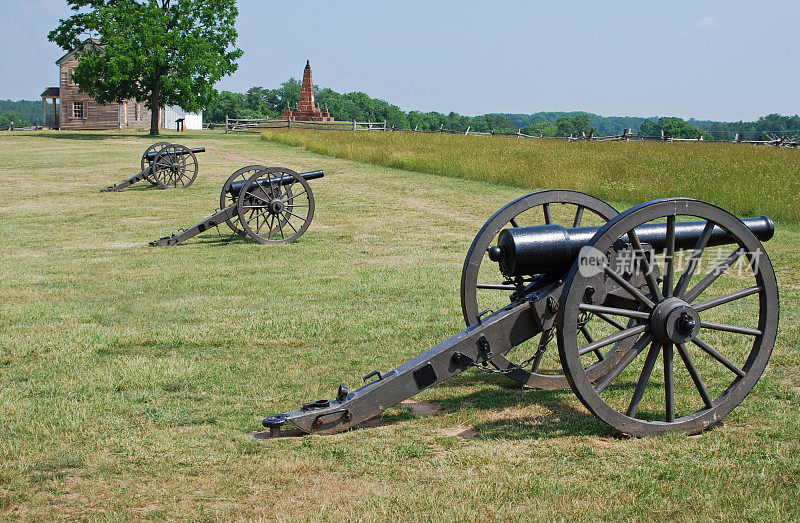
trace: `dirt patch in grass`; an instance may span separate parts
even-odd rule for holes
[[[249,165],[256,165],[261,163],[255,160],[251,160],[239,154],[238,154],[210,148],[205,149],[209,152],[214,153],[222,157],[227,160],[244,164]]]
[[[460,425],[453,427],[449,427],[442,430],[442,435],[450,437],[458,437],[464,439],[477,439],[478,435],[477,431],[474,427],[467,425]]]

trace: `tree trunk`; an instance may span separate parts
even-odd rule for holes
[[[157,86],[152,89],[150,104],[151,108],[151,115],[150,136],[155,136],[159,135],[160,97],[160,88]]]

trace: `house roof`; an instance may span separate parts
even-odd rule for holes
[[[100,40],[93,38],[88,38],[83,41],[80,47],[84,49],[90,45],[94,45],[98,46],[101,45]],[[58,65],[65,61],[73,55],[78,48],[76,48],[66,53],[55,62]]]
[[[56,98],[60,97],[60,88],[58,87],[49,87],[45,89],[41,95],[42,98]]]

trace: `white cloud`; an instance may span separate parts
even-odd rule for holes
[[[716,18],[712,17],[706,16],[695,22],[694,27],[696,29],[711,29],[717,27],[717,23]]]

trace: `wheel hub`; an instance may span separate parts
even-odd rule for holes
[[[284,202],[279,199],[272,199],[269,203],[269,212],[274,215],[280,214],[284,209]]]
[[[686,343],[696,336],[700,328],[700,318],[698,312],[682,299],[673,297],[664,300],[657,305],[650,318],[651,329],[655,338],[662,343]]]

